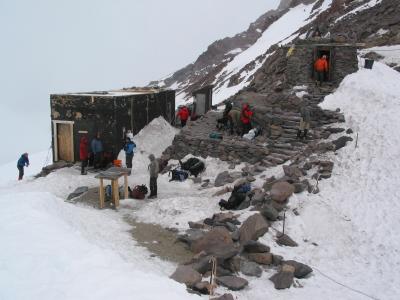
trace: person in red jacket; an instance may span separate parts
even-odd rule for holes
[[[190,114],[188,108],[185,106],[181,106],[183,107],[179,108],[177,116],[180,118],[181,122],[181,126],[182,128],[187,125],[186,124]]]
[[[253,113],[247,103],[246,103],[244,104],[243,104],[240,118],[242,125],[242,137],[245,133],[246,135],[252,128],[251,123],[251,119],[253,115]]]
[[[328,71],[328,62],[326,54],[325,56],[324,54],[321,58],[317,59],[317,60],[314,65],[314,67],[316,74],[317,84],[321,85],[324,80],[325,75]]]
[[[81,137],[80,142],[80,146],[79,144],[80,150],[81,169],[81,175],[87,175],[86,168],[88,165],[88,157],[89,159],[88,150],[88,139],[86,135],[85,135]]]

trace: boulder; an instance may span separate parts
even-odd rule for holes
[[[212,219],[216,222],[224,223],[225,222],[230,222],[235,219],[236,219],[235,215],[231,212],[228,212],[224,213],[218,213],[213,215]]]
[[[228,171],[224,171],[224,172],[218,174],[216,178],[215,179],[214,185],[215,187],[219,187],[232,182]]]
[[[195,291],[199,292],[201,294],[205,295],[209,295],[210,289],[211,289],[211,285],[210,283],[206,281],[202,281],[195,284],[192,288]]]
[[[284,173],[287,176],[292,178],[293,177],[302,177],[303,175],[303,173],[300,168],[296,165],[288,166],[284,165],[283,167]]]
[[[297,278],[303,278],[305,277],[312,272],[313,272],[313,269],[307,265],[304,264],[293,260],[287,260],[289,261],[284,261],[284,264],[287,265],[294,267],[294,276]]]
[[[282,289],[291,288],[289,287],[293,284],[294,274],[294,268],[292,269],[289,268],[284,265],[280,271],[269,278],[274,283],[274,287],[277,289]]]
[[[306,190],[307,189],[309,184],[307,179],[304,180],[300,182],[293,183],[294,189],[295,187],[294,193],[300,193]]]
[[[195,270],[190,266],[180,265],[176,270],[170,277],[172,279],[180,283],[184,283],[185,284],[189,287],[193,287],[196,283],[200,282],[202,278],[201,274]]]
[[[353,141],[353,138],[347,136],[343,136],[331,142],[335,146],[335,150],[338,150],[346,146],[347,142],[349,141]]]
[[[236,291],[244,289],[248,284],[248,282],[246,279],[236,276],[224,276],[220,277],[217,277],[217,283],[231,290]]]
[[[268,223],[262,215],[258,213],[256,213],[245,220],[239,230],[240,234],[240,238],[239,239],[241,244],[243,244],[251,240],[256,240],[261,236],[262,236],[268,231],[269,225]]]
[[[83,194],[87,192],[89,190],[87,186],[81,186],[83,187],[79,187],[75,189],[72,193],[68,195],[67,199],[68,201],[73,199],[74,198],[78,197]]]
[[[234,256],[238,251],[233,246],[233,241],[231,237],[230,233],[226,228],[222,227],[215,227],[212,229],[199,239],[198,239],[191,243],[190,248],[191,252],[198,253],[202,251],[208,254],[213,254],[221,258],[228,258]]]
[[[277,236],[277,240],[276,241],[279,245],[284,246],[293,247],[297,247],[298,245],[295,241],[291,239],[288,235],[284,234],[281,234]]]
[[[243,245],[243,247],[244,251],[248,253],[261,253],[270,252],[270,247],[261,243],[256,241],[251,240],[247,242]]]
[[[293,185],[287,182],[277,182],[272,185],[270,193],[272,200],[279,202],[277,203],[282,203],[284,202],[294,193],[295,189]]]
[[[211,300],[234,300],[233,296],[230,294],[225,294],[221,296],[216,298],[212,298]]]
[[[186,230],[185,234],[178,235],[177,240],[188,244],[189,246],[195,241],[201,238],[205,235],[205,232],[203,230],[197,229],[188,229],[190,230]]]
[[[271,205],[264,205],[260,210],[260,212],[267,220],[272,221],[276,221],[278,217],[279,214],[277,210]]]
[[[249,254],[248,255],[248,259],[262,265],[268,265],[272,264],[273,260],[273,256],[272,253],[251,253]]]
[[[244,275],[257,277],[261,277],[262,271],[262,269],[254,262],[243,260],[241,261],[240,270]]]

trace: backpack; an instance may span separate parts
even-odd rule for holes
[[[145,196],[148,192],[148,188],[144,185],[136,185],[130,192],[130,197],[136,199],[140,199],[140,200],[145,198]]]
[[[196,177],[202,172],[203,172],[205,168],[205,163],[200,160],[196,158],[190,158],[185,162],[180,162],[181,168],[184,170],[189,171],[190,174],[195,176]]]
[[[177,168],[173,170],[171,170],[169,174],[172,174],[170,181],[184,181],[188,178],[189,174],[187,171]]]

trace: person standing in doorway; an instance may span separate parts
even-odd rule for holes
[[[103,150],[103,144],[102,142],[100,133],[98,132],[95,137],[91,142],[91,150],[93,154],[93,161],[94,169],[97,169],[101,167],[102,158]]]
[[[179,108],[177,116],[180,118],[181,122],[181,126],[182,128],[185,127],[190,114],[190,113],[187,107],[185,106],[183,106]]]
[[[241,115],[240,119],[242,124],[242,137],[245,133],[246,134],[252,129],[251,124],[251,119],[253,115],[253,113],[250,108],[250,107],[246,102],[242,107]]]
[[[322,55],[322,57],[318,59],[317,60],[314,65],[314,68],[316,73],[317,85],[321,86],[322,83],[325,79],[326,73],[327,73],[329,68],[328,65],[327,55]]]
[[[153,154],[150,154],[149,157],[150,163],[148,167],[149,172],[150,176],[150,193],[149,198],[156,198],[157,196],[157,181],[159,170],[159,166],[158,162]]]
[[[132,161],[134,154],[134,150],[135,152],[136,145],[130,137],[126,137],[126,141],[124,146],[124,150],[126,155],[126,167],[131,169],[132,167]]]
[[[86,169],[88,165],[88,161],[89,157],[88,152],[88,139],[86,135],[85,135],[81,137],[80,142],[79,149],[80,147],[80,151],[81,169],[81,175],[87,175],[87,173]]]
[[[23,153],[25,154],[22,154],[17,163],[17,167],[19,171],[19,173],[18,180],[22,180],[24,175],[24,169],[25,165],[27,167],[29,166],[29,162],[28,153]]]

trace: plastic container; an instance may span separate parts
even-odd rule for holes
[[[364,67],[367,69],[371,69],[373,68],[374,60],[370,59],[365,59],[365,63]]]
[[[122,161],[120,160],[114,160],[113,163],[114,166],[117,167],[122,167]]]

